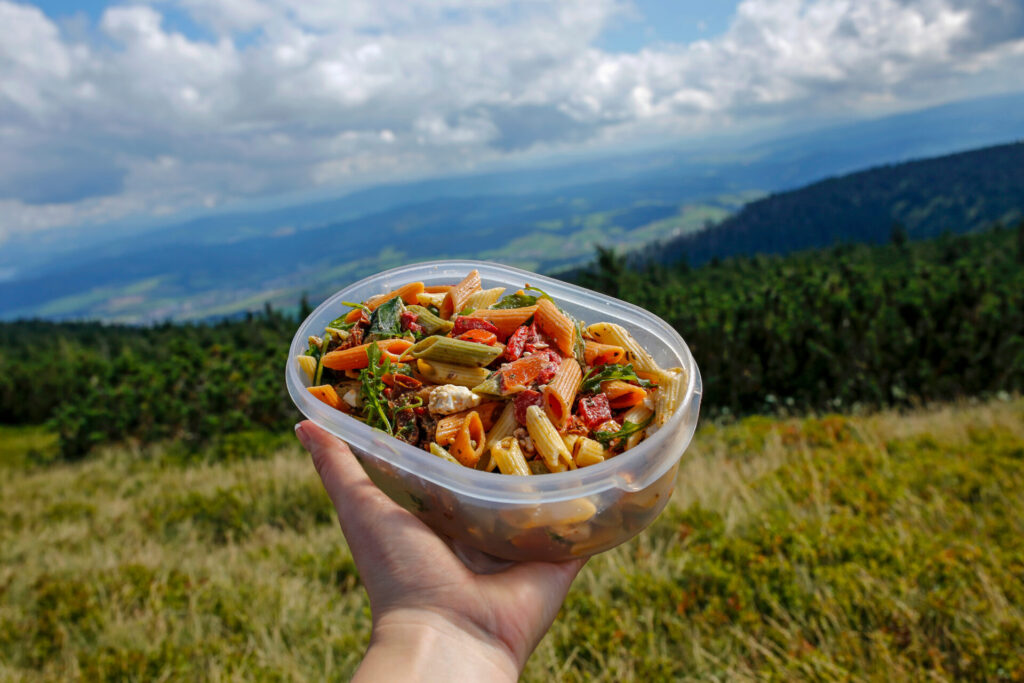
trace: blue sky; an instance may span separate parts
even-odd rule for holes
[[[144,222],[311,192],[322,196],[359,185],[454,173],[651,143],[676,143],[764,128],[799,129],[823,120],[874,116],[1020,88],[1024,64],[1024,0],[768,0],[665,2],[646,0],[288,0],[137,0],[114,4],[0,0],[0,245],[15,234],[128,220]]]

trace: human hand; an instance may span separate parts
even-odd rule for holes
[[[527,659],[553,621],[573,580],[587,559],[555,563],[533,562],[490,566],[496,573],[481,573],[480,553],[457,546],[451,547],[412,514],[388,498],[370,480],[345,443],[308,420],[296,425],[296,435],[310,454],[332,502],[370,600],[373,622],[370,646],[354,680],[374,680],[400,676],[408,680],[472,680],[517,679]]]

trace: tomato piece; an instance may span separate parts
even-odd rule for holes
[[[479,343],[492,346],[497,342],[497,336],[492,332],[482,329],[471,329],[457,336],[457,338],[461,340]]]
[[[400,315],[400,325],[402,329],[408,330],[414,332],[421,332],[425,329],[417,322],[418,316],[416,313],[409,311],[403,311]]]
[[[525,426],[526,422],[526,414],[527,408],[533,405],[542,406],[543,393],[528,389],[517,394],[514,400],[514,412],[517,423]]]
[[[498,328],[488,321],[482,319],[469,316],[459,316],[454,320],[454,325],[451,332],[451,336],[457,337],[469,330],[475,329],[479,329],[494,333],[497,338],[499,332]]]
[[[607,396],[602,393],[581,397],[578,402],[577,413],[587,427],[593,431],[600,425],[612,419],[611,409]]]

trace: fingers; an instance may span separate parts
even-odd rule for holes
[[[310,453],[315,467],[336,510],[344,533],[351,547],[364,545],[364,542],[372,540],[372,526],[374,518],[379,518],[383,512],[404,512],[374,485],[360,465],[347,444],[310,421],[305,421],[296,425],[296,434],[302,444]]]

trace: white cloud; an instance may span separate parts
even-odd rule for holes
[[[37,8],[0,1],[0,235],[135,215],[152,215],[305,188],[459,170],[512,155],[629,141],[639,137],[692,135],[710,129],[811,115],[906,107],[1011,87],[1024,65],[1024,13],[1019,2],[999,0],[744,0],[725,34],[686,45],[660,45],[632,54],[614,54],[593,47],[602,30],[634,9],[615,0],[574,0],[556,3],[503,0],[383,0],[340,3],[323,0],[163,0],[107,8],[94,31],[62,31]],[[187,12],[205,37],[186,36],[169,28],[165,13]]]

